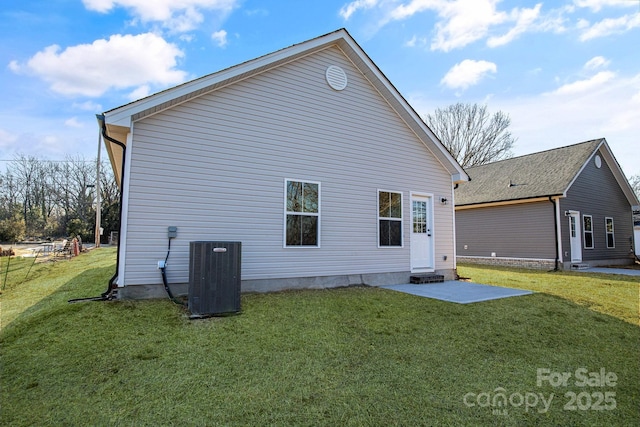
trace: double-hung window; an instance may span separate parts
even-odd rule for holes
[[[612,217],[606,217],[605,220],[605,228],[606,234],[607,248],[615,248],[614,227],[614,221]]]
[[[320,247],[320,183],[291,180],[286,180],[285,183],[285,246],[289,247],[300,246],[305,246]]]
[[[593,221],[591,215],[583,215],[583,221],[584,249],[594,249],[593,228]]]
[[[402,193],[398,192],[386,191],[378,190],[378,214],[379,236],[379,247],[401,247],[403,243],[402,238]]]

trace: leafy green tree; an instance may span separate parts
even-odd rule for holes
[[[24,239],[26,229],[24,219],[19,216],[21,215],[17,214],[12,217],[0,220],[0,242],[8,242],[13,243]]]

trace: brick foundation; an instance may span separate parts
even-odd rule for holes
[[[540,270],[553,270],[555,267],[555,260],[549,260],[528,259],[518,258],[510,258],[488,257],[465,257],[459,256],[456,258],[458,263],[464,263],[484,265],[500,266],[531,269]]]

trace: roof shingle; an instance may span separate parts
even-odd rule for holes
[[[456,206],[508,201],[560,195],[564,193],[587,161],[604,141],[604,139],[597,139],[572,145],[508,159],[465,169],[472,181],[460,184],[455,193]]]

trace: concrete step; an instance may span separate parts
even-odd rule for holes
[[[571,265],[571,269],[574,270],[582,270],[590,268],[589,264],[583,263],[572,263]]]
[[[410,276],[410,283],[413,284],[438,283],[444,282],[444,276],[436,274],[418,274]]]

